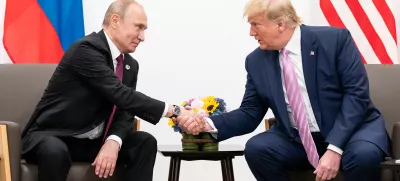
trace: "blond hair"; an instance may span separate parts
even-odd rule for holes
[[[104,27],[108,27],[110,22],[109,22],[111,17],[115,14],[119,15],[121,19],[124,19],[126,12],[130,4],[138,4],[136,1],[132,0],[116,0],[112,3],[111,3],[107,10],[103,20],[103,25]]]
[[[277,20],[282,19],[286,22],[287,25],[291,27],[295,27],[301,24],[301,19],[297,14],[295,9],[292,4],[290,0],[250,0],[246,5],[244,11],[244,16],[250,16],[261,13],[265,14],[265,17],[273,21]]]

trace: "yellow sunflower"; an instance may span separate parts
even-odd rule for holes
[[[188,104],[188,101],[184,101],[181,105],[182,107],[186,104]]]
[[[172,126],[176,125],[175,124],[171,118],[169,118],[168,121],[168,125],[172,127]]]
[[[211,114],[216,110],[219,105],[219,103],[215,100],[214,96],[209,96],[204,98],[203,97],[203,101],[204,103],[202,108],[208,112],[210,114]]]

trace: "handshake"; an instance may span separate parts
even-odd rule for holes
[[[183,131],[189,134],[197,135],[202,132],[207,132],[212,130],[212,128],[208,123],[206,119],[201,115],[200,114],[193,111],[190,106],[186,106],[185,108],[181,107],[179,107],[179,112],[176,117],[172,118],[173,122],[176,124],[178,124]],[[172,109],[176,109],[178,108],[174,108]]]

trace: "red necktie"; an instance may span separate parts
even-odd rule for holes
[[[117,61],[116,72],[117,78],[118,76],[121,81],[122,81],[123,75],[123,67],[124,61],[123,54],[122,54],[116,58]],[[104,134],[103,141],[104,142],[110,126],[113,120],[113,118],[116,108],[115,104],[113,107],[113,110],[108,121],[108,123]]]

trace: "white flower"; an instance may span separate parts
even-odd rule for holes
[[[201,99],[197,98],[193,100],[191,104],[191,108],[194,109],[195,108],[199,110],[203,108],[202,107],[204,103]]]

